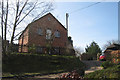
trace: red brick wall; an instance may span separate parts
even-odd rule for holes
[[[33,45],[33,44],[37,46],[40,46],[45,47],[47,43],[46,40],[46,31],[47,29],[51,29],[51,30],[54,35],[54,33],[57,29],[60,33],[60,37],[58,38],[54,38],[52,45],[54,47],[59,47],[66,48],[67,40],[67,30],[61,25],[62,24],[58,22],[51,14],[47,14],[47,15],[37,20],[32,23],[29,24],[27,29],[26,30],[23,35],[24,35],[23,44],[23,45]],[[43,35],[39,35],[37,32],[39,28],[41,28],[43,32]],[[23,52],[28,52],[28,49],[26,47],[22,47]],[[22,43],[22,36],[19,41],[19,45],[21,45]],[[21,48],[21,46],[19,49],[20,52]]]
[[[27,28],[24,33],[23,33],[19,39],[19,52],[28,52],[28,48],[26,47],[28,45],[28,41],[29,33],[28,35],[29,31],[29,28]],[[26,46],[24,46],[25,44]]]
[[[120,63],[118,60],[120,59],[120,50],[106,50],[105,55],[106,55],[106,59],[109,60],[113,61],[115,63]]]
[[[55,19],[54,17],[49,14],[48,15],[36,21],[30,25],[29,36],[29,45],[33,44],[41,46],[46,46],[46,29],[49,29],[47,28],[51,29],[51,30],[54,35],[54,33],[57,29],[60,33],[60,37],[58,38],[54,38],[54,40],[52,46],[55,47],[66,47],[67,37],[67,29],[66,31],[61,24],[60,26],[60,22],[59,24]],[[38,35],[37,31],[39,27],[40,28],[43,30],[43,35],[42,36]],[[50,20],[49,22],[48,18],[49,16]]]
[[[93,55],[84,53],[80,55],[80,60],[90,60],[91,59]]]
[[[120,59],[120,50],[114,50],[116,51],[112,51],[111,54],[113,58],[112,60],[114,63],[120,63],[120,62],[118,62],[118,59]]]

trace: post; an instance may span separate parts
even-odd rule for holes
[[[120,23],[118,23],[118,36],[118,41],[120,41]],[[118,14],[120,14],[120,0],[118,3]],[[118,22],[120,21],[120,15],[118,15]],[[120,55],[120,50],[118,50],[118,52],[119,54],[117,55]],[[120,64],[120,57],[119,57],[118,61]]]
[[[2,39],[0,35],[0,80],[1,80],[2,76]]]

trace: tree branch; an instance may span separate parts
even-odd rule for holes
[[[35,8],[37,1],[34,5],[24,17],[16,24],[16,26],[20,24],[26,17],[27,16],[29,15],[31,11]]]
[[[20,18],[20,16],[23,10],[27,4],[28,0],[26,0],[25,4],[23,6],[18,15],[18,21]]]
[[[11,43],[13,43],[14,36],[16,27],[17,20],[18,16],[19,6],[19,0],[18,1],[16,5],[17,8],[16,11],[15,23],[14,24],[13,31],[11,39]]]
[[[33,18],[32,22],[33,22],[37,19],[42,15],[52,10],[52,9],[49,8],[53,5],[49,4],[47,4],[41,7],[42,9],[44,7],[43,11],[40,13],[34,18]]]

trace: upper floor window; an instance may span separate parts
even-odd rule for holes
[[[57,29],[57,31],[55,31],[55,37],[60,37],[60,33]]]
[[[50,19],[52,18],[48,17],[48,21],[52,20]]]
[[[47,29],[46,32],[46,39],[51,39],[52,33],[53,32],[49,29]]]
[[[41,28],[38,28],[37,34],[38,33],[39,35],[43,35],[43,32]]]

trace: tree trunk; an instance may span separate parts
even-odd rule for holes
[[[18,1],[16,4],[16,13],[15,20],[14,24],[13,29],[11,40],[10,48],[11,52],[12,52],[14,48],[13,47],[13,42],[15,33],[17,21],[18,21],[18,17],[19,5],[19,0]]]
[[[4,53],[6,53],[6,52],[7,48],[6,50],[7,46],[6,36],[7,34],[7,26],[8,14],[8,0],[7,0],[7,4],[6,15],[4,26],[5,26],[4,31]]]
[[[1,21],[1,28],[2,32],[1,30],[2,34],[2,53],[5,54],[4,49],[4,41],[3,37],[4,39],[3,34],[3,28],[4,30],[3,25],[3,13],[4,15],[3,10],[4,4],[3,0],[2,1],[2,6],[1,10],[2,8],[1,12],[2,10]]]

